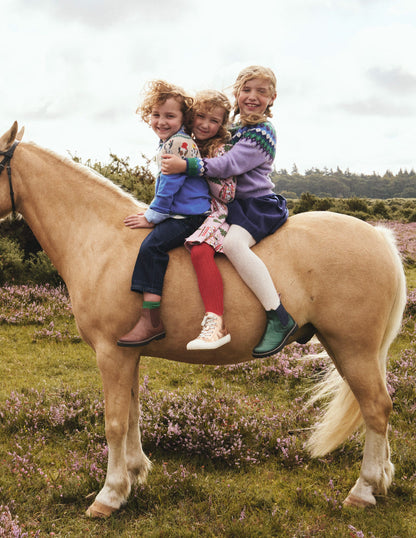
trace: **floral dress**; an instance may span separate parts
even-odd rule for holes
[[[200,244],[205,242],[213,247],[216,252],[223,253],[223,241],[228,231],[230,226],[226,221],[228,213],[227,204],[235,198],[236,182],[234,176],[226,179],[206,178],[211,194],[211,212],[200,227],[190,236],[185,240],[185,247],[189,250],[195,245]],[[225,153],[228,148],[222,145],[215,156],[219,156]]]

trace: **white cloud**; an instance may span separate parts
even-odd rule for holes
[[[412,93],[416,91],[416,69],[414,74],[406,70],[401,66],[397,67],[386,68],[382,67],[374,67],[369,69],[367,73],[370,79],[376,84],[380,86],[380,88],[385,89],[394,94],[403,95]]]
[[[116,2],[112,0],[38,0],[4,0],[2,38],[2,85],[0,89],[0,131],[5,131],[15,119],[26,125],[27,137],[60,153],[70,151],[84,158],[106,160],[110,150],[135,161],[144,153],[151,155],[158,144],[152,131],[140,122],[135,112],[142,87],[148,79],[165,78],[192,91],[208,87],[227,89],[241,68],[254,63],[267,65],[275,71],[278,79],[278,94],[274,118],[279,135],[279,149],[275,166],[290,168],[295,161],[300,170],[313,167],[342,167],[361,172],[414,167],[414,138],[415,90],[414,51],[416,46],[413,21],[416,11],[412,0],[295,0],[288,2],[265,0],[259,4],[241,0],[200,2],[181,0],[173,4],[165,0]]]

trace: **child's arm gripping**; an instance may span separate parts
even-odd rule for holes
[[[266,160],[263,152],[254,146],[242,140],[223,155],[209,159],[193,158],[182,159],[172,155],[162,155],[162,173],[167,174],[177,173],[178,170],[184,171],[191,176],[202,176],[207,175],[211,177],[226,178],[243,174],[255,168],[260,165]]]
[[[162,174],[167,174],[186,173],[187,163],[185,159],[176,155],[164,154],[162,155],[161,170]]]
[[[222,155],[210,159],[186,158],[187,164],[186,173],[190,176],[223,178],[227,178],[231,176],[240,176],[266,163],[271,164],[275,158],[276,148],[276,134],[273,126],[269,121],[246,130],[239,130],[235,136],[238,138],[230,150]]]

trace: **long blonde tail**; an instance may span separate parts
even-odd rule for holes
[[[333,450],[363,425],[364,421],[357,401],[345,380],[339,374],[332,364],[327,374],[317,385],[313,391],[308,404],[312,404],[318,400],[325,398],[330,400],[326,406],[322,418],[314,427],[311,435],[305,446],[313,457],[323,456]],[[395,299],[386,328],[379,354],[379,359],[381,370],[385,376],[386,370],[388,349],[400,330],[403,313],[406,303],[406,281],[402,263],[393,232],[387,228],[379,226],[375,227],[384,237],[394,257],[398,281]]]

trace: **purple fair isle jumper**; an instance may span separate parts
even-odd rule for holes
[[[251,126],[240,126],[231,130],[232,136],[231,143],[233,147],[228,152],[221,156],[208,159],[198,158],[187,159],[187,174],[191,176],[204,176],[221,178],[236,177],[237,185],[235,197],[241,199],[262,197],[273,194],[274,185],[269,176],[273,169],[273,163],[276,152],[276,133],[272,124],[268,121]]]

